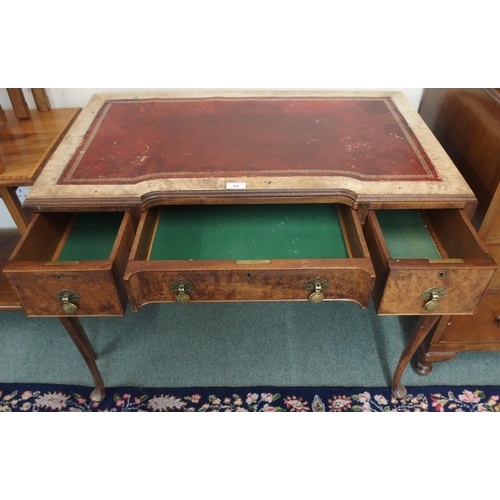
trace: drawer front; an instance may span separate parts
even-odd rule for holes
[[[30,271],[26,273],[11,271],[7,273],[9,281],[20,299],[23,308],[28,316],[87,316],[110,315],[123,315],[126,303],[123,296],[118,290],[111,269],[97,269],[83,266],[78,270]]]
[[[180,282],[189,297],[186,301],[200,302],[213,301],[265,301],[310,300],[315,303],[324,300],[347,300],[356,302],[363,308],[367,308],[374,279],[373,273],[359,268],[323,269],[260,269],[253,267],[225,269],[216,269],[218,263],[211,263],[213,269],[189,269],[189,262],[184,268],[175,270],[141,270],[140,263],[135,262],[133,266],[129,266],[125,280],[129,298],[133,309],[136,310],[144,304],[158,302],[183,302],[182,291],[176,283]]]
[[[28,316],[81,316],[124,315],[127,299],[123,278],[134,235],[134,226],[130,214],[81,214],[59,213],[40,213],[35,215],[26,233],[20,241],[4,271],[12,287],[18,296],[24,310]]]
[[[430,268],[423,266],[419,266],[412,268],[405,268],[404,263],[389,261],[389,267],[386,284],[378,308],[379,314],[395,315],[404,314],[410,315],[433,314],[474,314],[480,300],[490,281],[491,273],[487,273],[480,269],[468,268],[452,269],[441,266]],[[432,308],[437,306],[437,310],[429,310],[425,308]],[[432,297],[433,290],[436,295],[433,302]],[[439,276],[443,276],[440,280]]]
[[[460,210],[430,210],[421,212],[421,227],[411,227],[412,221],[399,220],[395,212],[393,220],[398,222],[392,228],[381,225],[375,212],[369,212],[365,231],[366,239],[375,268],[376,276],[373,297],[377,312],[382,315],[473,314],[496,269],[495,261],[491,258],[469,222]],[[396,243],[389,240],[397,237]]]

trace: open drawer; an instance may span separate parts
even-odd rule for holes
[[[450,209],[433,210],[390,210],[370,211],[366,222],[365,235],[376,273],[376,280],[373,293],[373,300],[378,313],[384,315],[473,314],[496,269],[496,263],[487,252],[462,210]]]
[[[156,206],[142,214],[124,279],[131,304],[134,310],[147,303],[176,301],[182,304],[191,301],[260,301],[309,300],[316,303],[325,300],[344,300],[353,301],[365,308],[368,304],[374,281],[374,272],[356,212],[346,206],[327,204],[266,205],[241,205]]]
[[[123,280],[123,275],[133,240],[134,230],[130,213],[108,212],[110,213],[37,213],[4,269],[6,275],[18,296],[25,311],[28,316],[72,316],[123,315],[126,308],[127,298]]]

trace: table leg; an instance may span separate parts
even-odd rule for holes
[[[16,225],[22,235],[27,231],[28,221],[22,210],[22,206],[16,193],[16,187],[0,187],[0,196],[3,200]]]
[[[439,314],[435,316],[428,315],[430,316],[420,316],[404,349],[394,373],[392,383],[392,394],[397,398],[404,398],[407,393],[406,388],[401,383],[401,377],[406,367],[419,346],[440,318]]]
[[[101,402],[105,396],[105,389],[103,381],[95,360],[97,356],[78,318],[72,317],[60,317],[59,319],[62,324],[70,336],[82,355],[93,377],[96,387],[89,398],[95,402]]]

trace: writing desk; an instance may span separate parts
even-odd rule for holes
[[[97,386],[91,397],[98,402],[104,396],[104,384],[95,362],[95,354],[77,317],[83,316],[123,315],[129,301],[133,310],[152,302],[243,301],[309,300],[313,308],[325,301],[350,300],[360,305],[360,315],[372,298],[378,314],[421,316],[393,375],[393,393],[400,398],[407,393],[400,379],[409,359],[442,315],[473,314],[497,266],[469,222],[476,205],[476,198],[440,145],[402,93],[390,92],[175,92],[156,94],[96,94],[85,107],[26,198],[25,207],[35,213],[32,222],[4,271],[28,316],[58,316],[86,360]]]

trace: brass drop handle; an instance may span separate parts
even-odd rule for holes
[[[424,306],[425,310],[429,312],[433,312],[437,310],[439,308],[439,304],[438,300],[439,296],[436,291],[432,292],[430,300],[427,301]]]
[[[309,297],[309,301],[313,303],[320,303],[324,299],[324,295],[321,292],[322,287],[319,283],[315,283],[315,290]]]
[[[181,305],[185,305],[189,303],[191,299],[189,295],[196,287],[190,282],[185,280],[178,280],[172,283],[169,287],[169,289],[177,294],[176,298],[176,302]]]
[[[176,298],[176,302],[179,304],[184,305],[190,302],[190,298],[188,294],[186,292],[185,294],[185,289],[184,285],[180,284],[178,288],[178,294]]]
[[[324,297],[322,290],[329,288],[330,285],[329,282],[319,277],[307,281],[304,286],[305,289],[312,292],[308,298],[311,303],[317,304],[323,301]]]
[[[446,289],[436,286],[434,286],[421,293],[420,299],[426,301],[423,308],[428,312],[436,312],[439,308],[439,304],[438,300],[446,295],[447,293]]]
[[[78,308],[75,302],[78,302],[82,297],[76,292],[68,289],[64,289],[56,294],[56,299],[63,303],[63,313],[71,315],[76,314]]]

